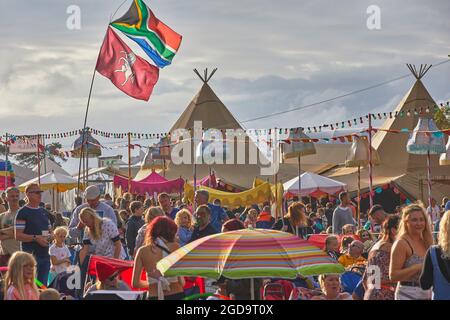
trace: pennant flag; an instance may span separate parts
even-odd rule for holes
[[[181,43],[182,36],[177,33],[158,19],[142,0],[135,0],[125,15],[110,24],[121,31],[140,46],[155,63],[158,67],[163,68],[171,63]]]
[[[159,69],[135,54],[117,35],[109,26],[107,34],[101,48],[100,54],[97,63],[96,70],[111,81],[116,87],[131,97],[142,100],[148,101],[152,92],[154,86],[158,80],[159,76]]]

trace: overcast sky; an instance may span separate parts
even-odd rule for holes
[[[406,63],[437,63],[447,59],[450,52],[450,2],[446,0],[425,2],[418,0],[377,1],[267,0],[145,0],[156,15],[184,37],[173,64],[160,71],[160,79],[149,102],[134,100],[115,88],[108,79],[96,74],[88,125],[100,130],[122,132],[155,132],[168,130],[200,88],[201,82],[191,69],[219,68],[209,84],[235,117],[241,121],[327,99],[407,74]],[[29,134],[66,131],[82,127],[90,81],[98,53],[110,16],[124,0],[69,0],[10,1],[0,0],[0,125],[2,133]],[[244,122],[246,128],[306,126],[348,119],[365,113],[392,110],[413,83],[413,77],[408,77],[385,86],[299,111],[258,121]],[[450,99],[450,62],[431,69],[423,81],[436,101]],[[70,4],[81,7],[81,30],[70,30],[65,26],[69,15],[65,12]],[[381,30],[369,30],[365,22],[369,16],[366,12],[369,5],[378,5],[381,10]],[[124,13],[133,1],[128,0],[115,17]],[[136,53],[145,58],[143,51],[127,41]],[[69,150],[73,139],[63,139],[62,144]],[[114,140],[100,140],[109,143]]]

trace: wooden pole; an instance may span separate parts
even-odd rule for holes
[[[299,187],[298,196],[298,200],[301,201],[301,156],[299,153],[298,158],[298,181]]]
[[[165,178],[166,174],[165,168],[166,164],[165,159],[163,159],[163,175]]]
[[[430,158],[430,153],[428,150],[427,155],[427,177],[428,195],[428,202],[431,209],[434,209],[430,206],[432,206],[431,202],[432,196],[431,176]]]
[[[360,211],[361,209],[360,204],[361,200],[360,195],[360,166],[358,166],[358,183],[357,204],[357,216],[358,230],[361,227],[360,222]]]
[[[369,113],[369,130],[368,135],[369,149],[369,187],[370,207],[374,206],[373,205],[373,195],[372,172],[372,130],[371,113]]]
[[[131,134],[130,132],[126,135],[128,135],[128,192],[132,193],[131,192]]]
[[[40,165],[40,149],[39,147],[40,135],[37,135],[37,158],[38,164],[37,162],[38,168],[38,184],[40,185],[41,166]]]
[[[6,137],[5,150],[5,166],[7,166],[8,162],[9,151],[8,134],[7,132],[5,136]],[[8,176],[9,175],[5,174],[5,191],[8,187]],[[5,170],[6,172],[8,171],[6,170]]]

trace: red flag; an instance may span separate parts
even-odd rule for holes
[[[109,26],[107,34],[101,48],[99,57],[96,66],[96,70],[104,76],[110,79],[115,86],[128,95],[137,99],[148,101],[152,92],[154,86],[158,80],[159,74],[159,69],[152,65],[142,58],[136,55],[116,34]]]

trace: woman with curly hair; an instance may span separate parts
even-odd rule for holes
[[[179,242],[180,246],[183,246],[190,242],[193,230],[193,218],[190,212],[186,209],[182,209],[176,213],[175,220],[175,222],[178,227],[177,237]]]

